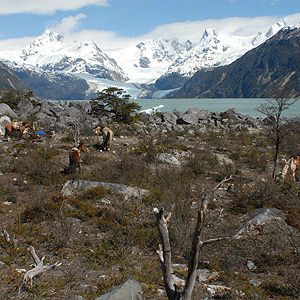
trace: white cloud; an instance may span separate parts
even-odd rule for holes
[[[285,21],[286,20],[288,25],[292,26],[297,25],[299,26],[300,24],[300,13],[298,13],[296,14],[290,15],[285,17]]]
[[[48,29],[50,29],[55,31],[63,35],[64,35],[75,32],[79,29],[80,24],[80,20],[86,18],[86,15],[81,13],[75,16],[70,16],[62,19],[61,22],[53,21],[48,24]]]
[[[278,19],[278,17],[266,17],[246,18],[236,17],[220,19],[210,19],[202,21],[192,21],[177,23],[167,24],[156,27],[156,28],[146,36],[153,38],[169,38],[176,37],[180,40],[183,41],[189,38],[193,42],[199,41],[202,36],[205,29],[209,28],[213,28],[219,32],[235,35],[244,36],[254,35],[261,31],[267,31],[271,25],[275,23]]]
[[[93,5],[102,6],[108,6],[108,0],[51,0],[47,1],[43,0],[1,0],[0,15],[17,14],[22,13],[45,14],[51,14],[59,10],[68,11],[79,9],[85,6]]]
[[[53,23],[48,26],[60,34],[63,34],[65,42],[82,41],[94,41],[103,51],[112,56],[120,50],[129,47],[133,47],[140,42],[149,39],[153,39],[164,38],[162,39],[178,38],[179,41],[183,42],[189,39],[193,42],[198,42],[201,38],[206,28],[213,28],[218,32],[227,33],[233,35],[247,36],[251,35],[255,35],[259,32],[265,32],[280,18],[276,16],[272,16],[251,18],[241,18],[237,17],[233,18],[216,19],[212,19],[201,21],[194,21],[180,22],[162,25],[157,27],[147,34],[142,36],[130,37],[124,37],[113,31],[95,30],[78,30],[81,20],[86,17],[83,13],[65,18],[59,22]],[[14,44],[16,49],[20,49],[20,45],[24,46],[24,42],[30,43],[36,37],[26,38],[27,39],[0,40],[0,50],[6,47],[12,50]],[[288,25],[292,26],[298,24],[300,20],[300,13],[284,17]]]
[[[162,25],[157,27],[147,34],[142,36],[132,37],[123,37],[112,31],[91,30],[75,31],[69,30],[70,34],[64,34],[65,40],[76,41],[94,41],[105,52],[110,53],[114,53],[123,48],[134,46],[138,43],[147,39],[156,39],[161,38],[166,39],[175,38],[184,43],[188,38],[193,42],[198,42],[201,38],[206,28],[214,28],[216,31],[233,35],[246,36],[255,35],[259,32],[266,32],[280,18],[276,16],[266,16],[268,17],[244,18],[237,17],[231,18],[217,19],[212,19],[201,21],[194,21],[180,22]],[[57,27],[57,28],[72,28],[72,26],[66,26],[72,24],[76,27],[76,22],[81,19],[80,15],[77,16],[67,18],[68,20],[63,19]],[[286,18],[289,25],[294,25],[296,20],[300,21],[300,14],[288,16]],[[58,33],[62,33],[62,31],[58,31]]]

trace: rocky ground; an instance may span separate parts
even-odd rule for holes
[[[104,295],[126,281],[131,289],[137,291],[136,299],[166,299],[160,266],[156,251],[160,242],[153,211],[153,207],[164,207],[167,213],[175,202],[175,210],[170,224],[174,277],[180,289],[186,277],[190,243],[196,214],[201,197],[225,177],[231,175],[232,179],[216,192],[210,202],[203,238],[226,237],[230,239],[214,245],[208,245],[201,253],[193,299],[299,299],[299,219],[299,185],[288,179],[285,183],[275,182],[270,179],[272,164],[272,144],[263,132],[263,121],[241,115],[233,109],[222,113],[214,113],[192,109],[184,114],[171,114],[165,113],[152,116],[143,114],[138,122],[131,126],[111,124],[115,134],[111,152],[97,151],[95,145],[101,143],[101,139],[93,135],[93,127],[99,123],[110,124],[109,118],[96,119],[88,114],[88,104],[64,106],[41,101],[36,107],[30,103],[22,104],[20,110],[12,111],[2,104],[0,111],[2,116],[8,116],[13,119],[35,117],[37,130],[45,132],[44,136],[28,133],[19,141],[14,136],[12,142],[0,141],[0,206],[0,264],[1,288],[0,299],[111,299]],[[68,173],[68,154],[74,145],[74,138],[83,141],[88,151],[82,155],[81,169],[75,174]],[[33,278],[32,285],[23,282],[24,274],[33,267],[34,260],[28,250],[31,245],[39,258],[45,257],[44,265],[57,266]],[[282,155],[288,155],[288,144],[284,144]],[[122,294],[126,295],[126,289],[119,288]]]

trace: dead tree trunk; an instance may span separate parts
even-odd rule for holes
[[[166,293],[169,300],[190,300],[191,298],[195,283],[200,250],[207,244],[229,239],[227,237],[210,239],[203,241],[201,239],[201,234],[203,229],[207,207],[215,191],[223,184],[231,178],[231,177],[224,179],[209,192],[202,197],[200,208],[198,212],[198,217],[192,241],[192,245],[189,258],[188,268],[188,272],[183,291],[178,291],[177,287],[174,281],[172,274],[173,273],[172,269],[171,252],[169,236],[168,227],[174,205],[172,206],[172,210],[166,218],[164,216],[164,210],[160,209],[154,208],[154,212],[156,216],[157,224],[161,240],[161,244],[157,252],[160,260],[163,276]]]
[[[74,145],[77,145],[75,146],[79,145],[80,141],[80,132],[79,125],[74,123],[73,125],[72,123],[72,130],[71,132],[73,137],[74,143]],[[79,123],[80,125],[80,122]]]

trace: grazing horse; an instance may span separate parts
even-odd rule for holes
[[[70,153],[69,156],[69,161],[70,171],[71,173],[75,173],[77,168],[81,168],[80,167],[82,161],[80,157],[80,152],[86,152],[86,148],[83,145],[83,143],[80,143],[78,147],[79,148],[72,148]]]
[[[299,164],[300,166],[300,156],[292,155],[287,161],[285,160],[286,163],[283,169],[282,168],[281,176],[282,180],[285,180],[287,173],[289,169],[291,170],[294,181],[296,181],[296,169]]]
[[[111,142],[114,134],[112,130],[107,127],[102,128],[104,127],[97,126],[95,130],[95,135],[98,135],[102,134],[103,140],[103,149],[106,151],[110,151]]]
[[[7,137],[7,140],[10,141],[11,141],[11,139],[10,137],[12,132],[15,131],[19,131],[19,138],[20,140],[26,128],[30,128],[33,130],[35,130],[34,124],[30,122],[26,122],[20,121],[22,122],[15,122],[7,123],[5,127],[5,137]]]

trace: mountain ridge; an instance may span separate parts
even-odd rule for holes
[[[277,89],[287,88],[287,97],[300,97],[300,27],[289,27],[281,30],[275,35],[259,46],[249,51],[240,58],[229,65],[220,67],[210,71],[199,71],[185,83],[183,87],[177,91],[171,96],[174,98],[260,98],[269,97]]]
[[[23,91],[26,92],[30,91],[30,89],[14,72],[7,66],[2,62],[0,62],[0,89],[17,90]]]
[[[207,28],[202,35],[198,42],[194,43],[188,40],[181,44],[176,38],[170,39],[144,40],[132,47],[121,49],[117,55],[110,57],[99,48],[97,44],[91,41],[66,43],[63,36],[53,31],[47,30],[19,53],[7,55],[0,51],[0,58],[40,97],[49,99],[61,99],[62,94],[69,99],[75,95],[83,99],[87,99],[108,85],[113,86],[121,84],[124,89],[133,88],[135,97],[150,98],[156,95],[164,95],[183,86],[185,82],[200,70],[210,70],[228,65],[242,56],[248,51],[260,45],[286,25],[284,20],[279,19],[277,23],[271,26],[267,32],[245,37],[232,36],[223,33],[217,32],[212,28]],[[68,93],[55,92],[52,82],[58,82],[61,90],[65,88]],[[52,92],[46,91],[45,87],[52,90]]]

